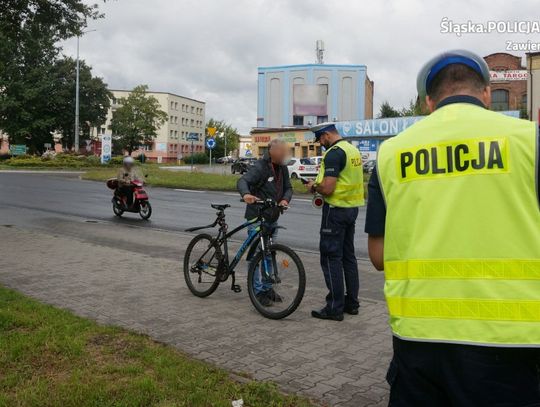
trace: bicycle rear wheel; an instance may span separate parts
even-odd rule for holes
[[[268,248],[269,255],[265,256],[263,252],[259,251],[251,262],[248,272],[248,292],[255,309],[264,316],[271,319],[282,319],[293,313],[301,303],[305,290],[306,280],[304,266],[297,254],[289,247],[278,244],[274,244]]]
[[[214,244],[213,237],[207,234],[200,234],[193,238],[187,247],[184,259],[184,275],[186,283],[189,289],[195,296],[204,297],[211,295],[217,288],[220,282],[218,275],[220,253],[220,249]]]

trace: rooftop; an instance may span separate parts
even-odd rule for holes
[[[165,92],[159,91],[148,90],[147,93],[160,94],[172,95],[173,96],[182,98],[190,100],[196,102],[200,103],[205,104],[205,102],[192,98],[177,94],[169,92]],[[124,92],[129,93],[133,90],[119,89],[109,89],[109,91],[114,92]]]

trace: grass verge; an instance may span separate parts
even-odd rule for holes
[[[141,167],[143,173],[149,175],[146,179],[146,183],[153,186],[186,189],[226,191],[236,191],[236,184],[238,180],[238,176],[225,174],[213,174],[197,172],[181,171],[171,171],[160,169],[152,165],[146,165]],[[116,176],[117,169],[91,169],[81,176],[83,179],[99,181],[104,181],[112,177]],[[305,188],[299,181],[293,180],[294,193],[306,193]]]
[[[101,326],[89,320],[75,316],[69,312],[39,303],[16,292],[0,286],[0,406],[61,406],[65,407],[78,406],[130,406],[225,406],[230,407],[232,400],[242,398],[246,406],[311,406],[307,400],[281,394],[273,384],[253,381],[243,384],[233,381],[227,372],[202,362],[191,359],[174,349],[155,342],[148,337],[118,328]]]

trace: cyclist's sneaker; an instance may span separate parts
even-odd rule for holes
[[[275,291],[273,288],[270,288],[270,289],[267,293],[268,298],[273,302],[278,303],[283,302],[283,300],[281,296],[277,293]]]
[[[263,306],[267,307],[272,305],[272,301],[268,295],[268,292],[262,292],[262,291],[258,293],[257,292],[256,297],[258,302]]]

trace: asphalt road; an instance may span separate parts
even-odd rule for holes
[[[104,183],[79,180],[78,175],[26,173],[12,173],[0,173],[0,209],[21,208],[34,215],[27,219],[43,215],[50,217],[60,217],[66,215],[83,218],[89,221],[107,221],[128,226],[136,226],[144,228],[156,228],[171,231],[183,231],[189,227],[211,223],[215,217],[215,211],[210,208],[210,203],[227,203],[233,206],[226,211],[229,226],[233,227],[243,222],[244,204],[239,201],[239,196],[233,193],[178,190],[147,187],[154,213],[149,221],[142,221],[137,214],[126,213],[121,220],[113,215],[110,201],[112,193],[107,188]],[[280,224],[288,229],[280,232],[279,241],[298,249],[318,251],[318,235],[321,211],[313,208],[309,199],[299,198],[292,201],[291,208],[280,220]],[[362,208],[357,222],[356,245],[358,258],[367,258],[367,236],[363,233],[366,209]]]

